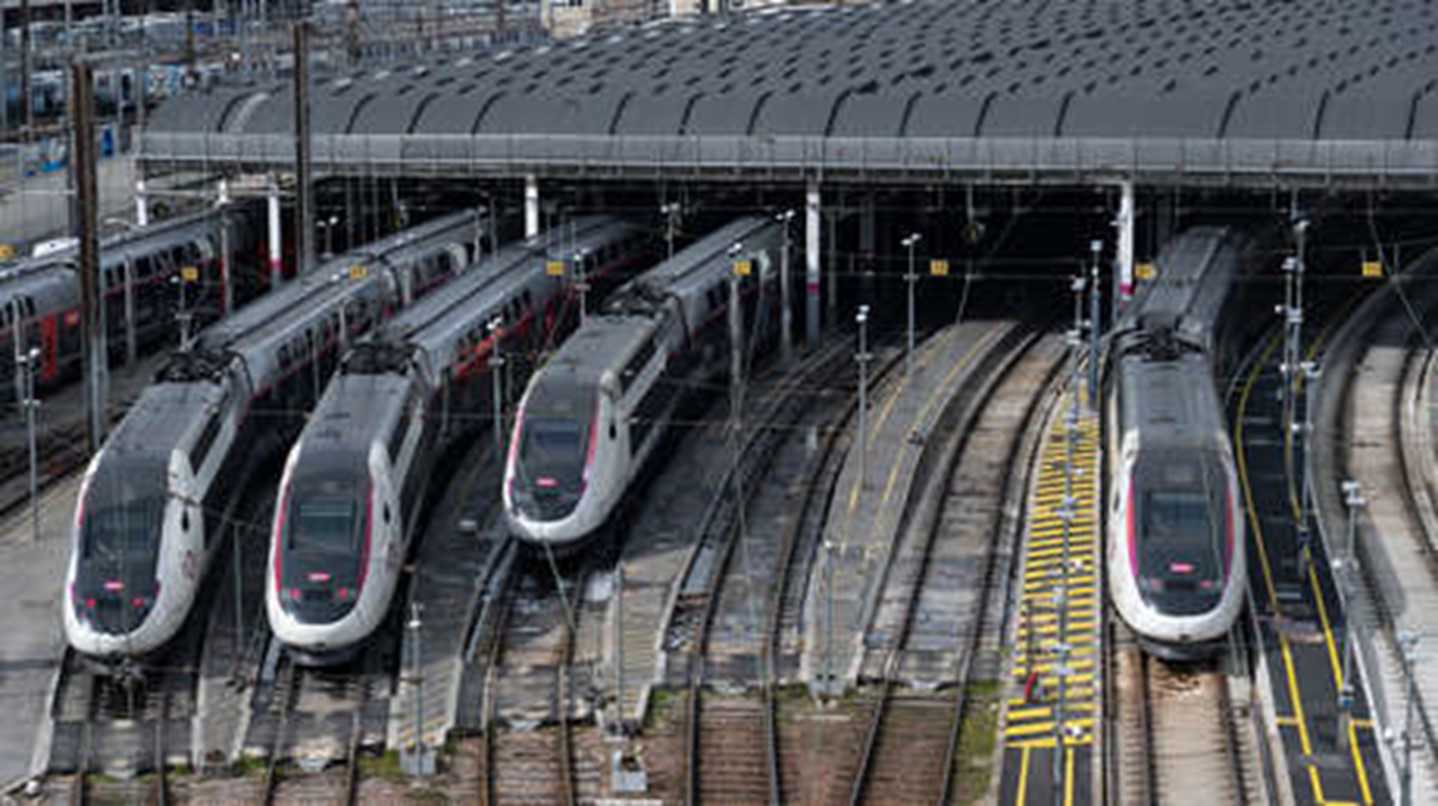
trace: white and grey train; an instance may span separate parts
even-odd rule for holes
[[[84,476],[74,519],[72,556],[68,567],[64,622],[69,645],[84,655],[108,658],[142,656],[162,646],[180,631],[192,607],[200,581],[257,464],[292,439],[348,340],[359,337],[423,290],[466,268],[477,229],[473,214],[463,214],[435,220],[324,264],[202,332],[194,344],[174,354],[92,460]]]
[[[1166,244],[1157,261],[1158,277],[1142,289],[1119,323],[1113,340],[1107,400],[1107,455],[1110,498],[1107,526],[1107,580],[1113,605],[1147,651],[1170,660],[1196,659],[1220,652],[1244,604],[1247,583],[1245,533],[1234,455],[1218,384],[1233,340],[1231,331],[1243,317],[1231,314],[1246,278],[1253,247],[1246,236],[1229,228],[1195,227]]]
[[[753,269],[742,281],[751,345],[770,341],[777,332],[773,289],[784,241],[780,226],[769,218],[749,217],[730,223],[625,285],[532,378],[519,407],[510,442],[501,497],[510,531],[527,543],[562,555],[576,550],[606,524],[654,451],[688,388],[697,388],[728,370],[729,339],[726,327],[731,267],[737,257],[748,258]]]
[[[523,382],[524,358],[552,346],[578,320],[573,283],[546,275],[545,237],[505,248],[481,261],[463,276],[379,328],[370,338],[351,349],[289,456],[284,470],[272,532],[265,607],[273,633],[300,663],[319,665],[342,662],[354,656],[387,617],[439,457],[486,420],[492,401],[491,364],[495,336],[487,326],[498,317],[500,349],[516,382]],[[585,276],[590,282],[621,273],[647,255],[653,239],[618,219],[598,216],[580,219],[553,239],[586,256]]]

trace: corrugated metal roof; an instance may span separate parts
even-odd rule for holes
[[[316,133],[409,136],[406,146],[417,160],[447,153],[437,136],[534,134],[584,137],[587,158],[612,159],[595,142],[625,134],[670,137],[965,138],[1182,138],[1187,140],[1412,141],[1438,137],[1438,0],[1383,0],[1358,4],[1328,0],[1244,0],[1208,3],[1064,0],[915,0],[893,4],[751,13],[725,20],[674,21],[543,46],[328,79],[318,84],[311,109]],[[253,136],[288,131],[292,104],[289,87],[257,86],[248,89],[218,88],[189,115],[174,111],[197,101],[180,97],[154,116],[145,152],[154,159],[177,158],[186,136],[231,131]],[[236,95],[268,93],[247,116],[230,114]],[[211,158],[229,153],[210,140]],[[329,159],[361,159],[360,155],[330,154]],[[1339,172],[1372,166],[1339,165]]]

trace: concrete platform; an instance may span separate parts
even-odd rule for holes
[[[928,433],[966,377],[966,368],[999,338],[1001,329],[992,323],[975,322],[956,325],[930,338],[918,351],[911,374],[896,366],[891,382],[871,395],[866,466],[861,479],[859,451],[851,448],[836,487],[824,533],[824,541],[832,547],[831,568],[826,570],[822,548],[805,597],[805,646],[801,661],[801,679],[812,685],[822,681],[828,668],[843,689],[855,684],[863,658],[863,640],[878,607],[884,572],[901,528],[906,502]],[[827,645],[832,622],[832,648]],[[832,597],[825,585],[831,577]]]
[[[478,604],[481,580],[490,564],[501,558],[499,548],[507,538],[499,510],[499,493],[502,471],[488,440],[481,441],[481,447],[464,452],[452,467],[437,467],[433,484],[448,484],[436,506],[427,514],[428,522],[415,554],[416,572],[410,586],[410,599],[423,607],[420,658],[424,743],[439,748],[459,721],[461,687],[464,679],[466,640]],[[414,742],[413,684],[404,674],[414,666],[409,642],[404,645],[399,685],[389,703],[386,745],[392,749],[402,749]],[[479,528],[476,533],[460,529],[461,521],[471,521]]]
[[[63,655],[62,602],[64,569],[70,555],[70,524],[79,487],[78,475],[51,487],[42,497],[41,518],[41,542],[33,542],[28,507],[0,521],[0,591],[5,591],[7,606],[0,609],[0,707],[6,715],[0,722],[0,791],[44,768],[49,754],[36,740],[48,725],[49,693]]]

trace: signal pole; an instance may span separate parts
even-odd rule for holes
[[[502,369],[505,359],[501,352],[503,318],[496,316],[487,323],[491,341],[489,368],[492,381],[492,399],[493,439],[497,456],[504,456],[503,393],[502,382]]]
[[[1343,558],[1334,562],[1335,570],[1342,572],[1339,578],[1344,619],[1342,649],[1342,671],[1338,696],[1338,744],[1341,749],[1347,750],[1349,733],[1351,723],[1354,689],[1351,678],[1353,652],[1351,610],[1350,604],[1353,596],[1353,579],[1357,571],[1356,546],[1359,512],[1365,505],[1359,483],[1354,480],[1345,480],[1342,485],[1348,516],[1347,545]]]
[[[1089,322],[1090,333],[1089,346],[1088,400],[1091,407],[1097,409],[1098,405],[1099,365],[1100,343],[1102,329],[1100,325],[1101,313],[1100,286],[1100,255],[1102,248],[1102,240],[1092,240],[1090,246],[1092,257],[1089,282],[1089,301],[1090,305]]]
[[[905,373],[909,374],[912,370],[913,355],[915,348],[915,285],[917,278],[915,271],[915,251],[917,243],[921,240],[921,235],[917,233],[912,233],[901,241],[908,253],[907,271],[905,278],[907,289],[907,319],[905,365]]]
[[[793,320],[790,262],[791,238],[790,224],[795,214],[791,208],[779,214],[776,218],[782,228],[783,242],[781,254],[781,353],[783,362],[787,364],[792,360],[793,348],[793,336],[792,332]]]

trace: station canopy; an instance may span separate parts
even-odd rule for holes
[[[317,78],[311,96],[315,167],[324,172],[428,176],[501,175],[955,181],[1090,183],[1125,179],[1163,184],[1438,187],[1438,0],[1222,0],[1218,3],[1159,0],[911,0],[864,6],[791,7],[606,30],[573,40]],[[169,101],[153,114],[141,143],[146,165],[288,171],[294,157],[292,85],[283,79],[228,83]]]

